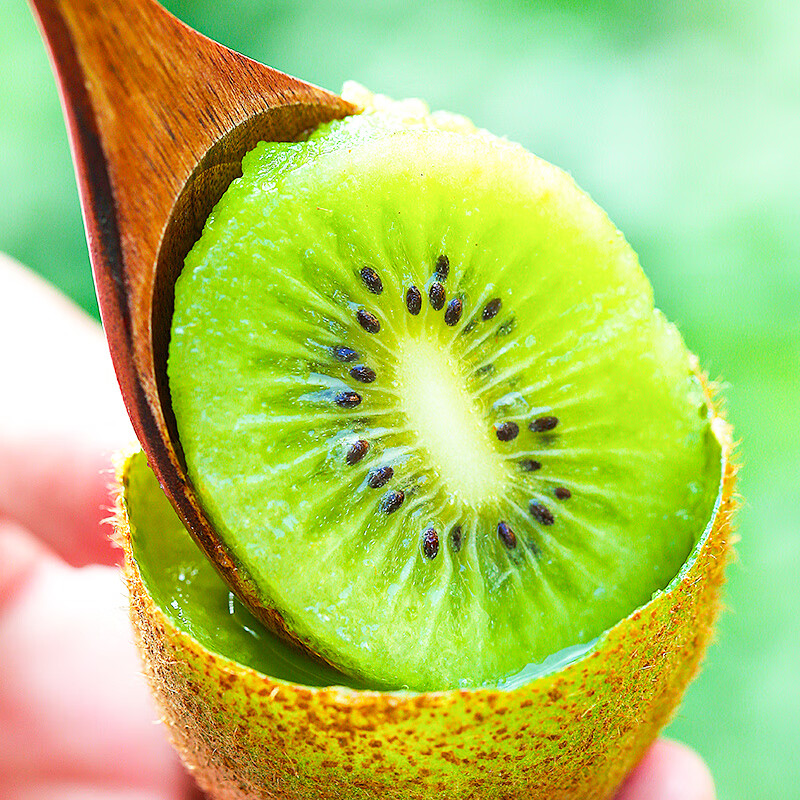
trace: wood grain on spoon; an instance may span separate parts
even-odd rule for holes
[[[261,609],[255,590],[211,528],[187,480],[169,398],[166,374],[167,351],[176,277],[214,204],[241,170],[242,156],[260,140],[292,140],[319,124],[358,110],[337,96],[262,65],[209,40],[174,18],[153,0],[30,0],[51,55],[67,122],[101,314],[122,393],[135,430],[164,489],[198,544],[248,605],[273,628],[282,629],[282,621],[268,609]]]

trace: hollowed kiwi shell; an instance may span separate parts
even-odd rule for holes
[[[250,798],[455,798],[608,799],[671,717],[704,656],[719,609],[719,593],[730,551],[735,474],[729,426],[717,416],[712,425],[722,449],[721,484],[713,516],[685,565],[667,589],[607,631],[581,659],[512,691],[490,688],[421,693],[360,691],[339,687],[314,688],[274,679],[207,649],[175,625],[149,595],[133,555],[125,494],[128,460],[120,466],[117,536],[125,551],[125,574],[130,595],[131,615],[147,675],[174,744],[201,787],[219,800]]]

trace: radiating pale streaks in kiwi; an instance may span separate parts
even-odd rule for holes
[[[535,382],[531,382],[521,387],[516,387],[515,390],[527,398],[533,407],[540,406],[532,399],[541,396],[547,400],[544,407],[556,414],[563,408],[565,403],[573,399],[576,405],[586,405],[586,400],[591,399],[598,400],[604,396],[600,391],[591,388],[585,391],[581,389],[576,391],[572,398],[563,399],[557,397],[561,390],[561,386],[570,386],[566,382],[576,378],[580,381],[584,370],[579,365],[558,376],[559,380],[554,380],[553,376],[546,372],[543,373],[543,377]],[[482,387],[479,391],[481,396],[490,391],[489,387]],[[558,402],[558,409],[552,407],[553,402]],[[536,369],[534,365],[530,371],[535,373]],[[584,374],[583,381],[587,380]]]
[[[529,513],[516,505],[516,512],[528,518],[528,527],[536,532],[535,539],[542,543],[541,552],[547,552],[560,567],[562,577],[579,574],[582,578],[581,585],[594,589],[602,584],[595,573],[586,566],[586,560],[598,553],[590,553],[583,547],[579,548],[566,542],[560,530],[554,526],[533,526]],[[562,618],[569,624],[569,607],[563,592],[550,585],[554,576],[542,568],[539,572],[541,576],[540,586],[546,587],[551,599],[551,605],[547,610],[549,614],[550,609],[560,610]],[[604,566],[608,563],[599,558],[595,558],[599,565]],[[572,578],[572,585],[577,582]],[[604,568],[601,572],[608,572]]]
[[[592,556],[602,571],[607,572],[609,565],[620,563],[630,555],[630,551],[622,543],[624,539],[619,530],[614,530],[620,527],[619,523],[602,525],[592,521],[592,514],[583,509],[579,512],[575,512],[566,505],[554,508],[547,498],[540,496],[539,501],[544,503],[553,511],[557,525],[551,526],[552,532],[548,531],[546,535],[555,540],[562,546],[568,549],[580,547],[580,553],[588,558]],[[588,576],[592,574],[588,570],[587,558],[572,558],[579,563],[575,564]],[[570,537],[558,536],[562,529],[570,532]]]
[[[472,332],[479,332],[476,339],[474,335],[460,354],[462,358],[466,359],[473,360],[473,354],[481,347],[489,343],[491,338],[495,336],[497,327],[497,320],[495,319],[488,321],[479,320],[477,326]],[[479,360],[483,362],[484,358]],[[454,338],[454,342],[458,340]]]
[[[380,397],[386,401],[388,401],[383,407],[387,415],[393,414],[399,417],[403,415],[404,408],[401,400],[395,387],[391,385],[385,386],[387,375],[379,374],[374,382],[365,384],[355,380],[351,380],[349,385],[355,390],[359,392],[361,387],[375,397]],[[364,359],[363,362],[369,366],[368,360]]]
[[[382,326],[380,331],[376,334],[370,334],[361,329],[356,319],[355,309],[352,313],[352,323],[351,330],[354,334],[343,343],[356,349],[362,357],[362,361],[371,365],[383,364],[388,365],[394,362],[396,344],[383,322],[388,315],[384,314],[377,314]],[[369,359],[372,354],[377,354],[377,359]],[[358,307],[367,307],[359,304]]]
[[[308,408],[295,414],[269,415],[269,425],[284,424],[310,420],[327,422],[335,419],[341,423],[346,423],[348,411],[352,412],[354,410],[335,407],[327,409],[323,406],[321,411],[318,404],[309,404]],[[384,413],[381,409],[371,410],[362,409],[359,405],[357,414],[359,419],[372,419],[381,417]],[[332,401],[329,405],[333,405]]]
[[[392,363],[392,358],[394,344],[402,331],[401,321],[405,308],[399,300],[400,295],[394,269],[377,269],[383,283],[383,292],[379,295],[372,294],[362,285],[364,294],[361,298],[361,305],[367,310],[376,314],[381,322],[381,329],[379,333],[374,335],[377,342],[384,346],[387,357],[386,363]]]
[[[365,475],[361,474],[348,475],[349,479],[336,483],[326,491],[320,491],[321,481],[311,482],[311,488],[305,496],[311,501],[305,517],[309,524],[305,530],[307,534],[313,534],[324,533],[330,527],[341,523],[343,519],[351,520],[355,515],[355,509],[359,504],[353,501],[358,490],[358,478],[364,479]],[[364,504],[367,509],[369,504]]]
[[[275,293],[278,298],[282,295],[286,297],[293,296],[299,301],[298,308],[304,311],[315,310],[322,315],[333,319],[345,328],[351,321],[340,303],[333,302],[331,297],[321,292],[316,286],[314,281],[301,278],[285,270],[281,274],[283,282],[280,294]]]
[[[519,347],[512,339],[500,348],[492,349],[491,358],[483,358],[481,364],[475,369],[479,369],[491,363],[495,366],[495,372],[491,374],[488,382],[483,380],[478,376],[474,376],[478,386],[473,391],[475,397],[488,405],[492,402],[486,397],[503,381],[507,382],[509,386],[513,385],[514,378],[536,370],[534,361],[524,364],[516,363],[503,373],[498,373],[497,367],[503,356]],[[546,379],[542,384],[547,385]]]
[[[348,329],[339,323],[328,320],[329,326],[324,325],[325,320],[318,316],[316,312],[309,313],[293,305],[273,310],[268,322],[253,324],[248,331],[248,338],[239,340],[245,347],[268,353],[277,358],[284,358],[295,350],[298,345],[286,344],[298,339],[305,334],[312,334],[317,338],[325,337],[331,345],[340,343],[348,337]],[[307,360],[319,360],[323,353],[312,351],[306,343],[303,354],[297,357]],[[243,323],[250,322],[244,317]]]
[[[402,328],[398,341],[425,335],[430,336],[434,329],[429,328],[425,321],[427,317],[427,297],[425,291],[424,279],[420,280],[420,275],[410,275],[407,279],[407,285],[402,288],[402,306],[401,310]],[[406,291],[413,285],[422,293],[422,309],[418,315],[412,315],[406,308]]]
[[[310,290],[325,301],[322,310],[344,327],[357,330],[358,326],[352,317],[352,308],[347,307],[347,302],[364,307],[379,317],[384,337],[393,328],[392,313],[386,313],[387,298],[394,295],[385,290],[394,283],[390,269],[386,269],[383,263],[378,270],[384,284],[384,293],[379,296],[371,294],[362,283],[352,266],[375,265],[376,259],[364,257],[360,251],[368,251],[363,245],[349,241],[342,241],[341,236],[331,236],[330,220],[312,215],[314,224],[303,230],[306,257],[297,265],[302,269],[302,277],[284,274],[284,282],[293,289],[293,294],[302,302],[307,302]],[[338,286],[343,295],[337,303],[316,287],[320,282],[316,276],[325,273],[326,281]],[[378,334],[374,343],[380,349],[387,349]],[[309,262],[313,262],[313,268],[309,267]]]
[[[424,526],[415,519],[414,510],[428,502],[425,497],[412,497],[401,509],[389,518],[379,515],[381,533],[373,552],[375,563],[385,565],[378,573],[382,575],[395,575],[398,562],[403,564],[400,577],[392,582],[402,586],[406,583],[416,569],[426,569],[429,565],[421,563],[423,559],[420,546],[420,539]],[[398,600],[402,598],[403,592],[397,592],[382,613],[387,622],[393,618]],[[414,581],[413,586],[418,587],[420,581]],[[412,593],[410,586],[405,593]]]
[[[281,211],[285,221],[283,225],[276,215],[272,221],[275,226],[293,231],[292,243],[288,250],[303,254],[302,262],[309,283],[313,285],[317,283],[314,272],[324,274],[333,282],[343,287],[354,285],[354,277],[350,260],[341,258],[341,239],[334,232],[330,215],[325,213],[320,208],[317,212],[309,211],[300,201],[300,205],[289,203]],[[309,263],[313,264],[313,270],[306,267]],[[298,220],[302,220],[302,224],[298,224]]]
[[[578,447],[574,446],[566,447],[543,448],[535,447],[524,449],[505,455],[504,458],[509,461],[515,461],[527,457],[542,457],[546,454],[548,458],[567,456],[573,456],[591,459],[596,459],[599,451],[605,456],[612,455],[628,458],[648,459],[649,454],[638,449],[622,447],[603,447],[599,450],[598,446],[588,447]],[[538,436],[542,434],[532,434]],[[535,441],[531,443],[535,445]]]
[[[364,214],[362,209],[356,208],[350,218],[338,220],[336,226],[338,251],[337,256],[342,264],[374,267],[384,283],[384,291],[380,298],[383,303],[387,297],[396,298],[402,285],[401,268],[404,261],[403,254],[399,254],[388,246],[394,245],[397,238],[392,232],[393,219],[387,210],[372,206],[375,212],[385,211],[383,217],[380,213]]]
[[[264,464],[264,470],[267,475],[272,477],[290,471],[296,471],[302,467],[305,463],[315,458],[324,463],[327,453],[320,448],[306,451],[291,460],[270,464]]]
[[[258,361],[271,364],[277,361],[284,362],[294,358],[300,361],[310,360],[318,356],[307,340],[299,337],[296,329],[293,336],[287,338],[282,331],[267,330],[265,324],[245,328],[240,325],[230,325],[225,334],[225,340],[228,350],[240,359],[245,352]],[[301,331],[308,323],[307,319],[301,319],[298,324]],[[201,319],[194,328],[201,329],[206,323]],[[272,339],[280,342],[280,346],[269,344]]]
[[[530,571],[529,585],[535,585],[535,589],[531,589],[532,600],[539,599],[539,605],[532,601],[528,606],[535,606],[535,615],[532,608],[527,615],[532,622],[531,630],[536,630],[536,624],[541,622],[542,616],[546,615],[548,621],[553,622],[560,618],[562,625],[566,628],[569,622],[569,611],[563,597],[552,584],[551,576],[528,546],[527,538],[523,533],[521,545],[525,550],[525,559]],[[529,532],[528,537],[534,539],[534,543],[541,552],[538,542],[548,538],[546,533],[543,537],[537,529],[534,534]],[[527,515],[517,506],[516,511],[520,520]],[[525,530],[532,530],[529,519]]]
[[[509,384],[513,378],[524,373],[522,368],[517,364],[501,372],[496,370],[487,381],[482,381],[474,391],[475,396],[483,400],[488,404],[493,404],[489,396],[498,392],[502,384]],[[525,398],[531,394],[533,390],[532,386],[514,389]],[[546,389],[549,385],[548,379],[542,379],[538,384],[539,389]]]
[[[525,266],[530,260],[530,251],[532,244],[528,237],[519,235],[519,229],[515,230],[513,224],[510,230],[506,220],[502,215],[493,222],[490,214],[472,214],[460,218],[457,234],[458,250],[466,255],[474,276],[473,285],[477,286],[491,282],[498,286],[511,286],[518,290],[525,282]],[[492,246],[496,242],[502,242],[502,247]]]
[[[399,609],[402,603],[406,605],[413,594],[409,589],[402,590],[407,585],[418,559],[417,552],[410,552],[404,561],[403,566],[397,578],[394,582],[400,586],[400,590],[390,594],[390,599],[386,602],[383,616],[388,624],[392,624],[389,622],[402,613]],[[384,549],[388,548],[389,544],[387,543]]]
[[[615,597],[622,597],[599,578],[597,574],[608,575],[609,566],[623,562],[629,554],[628,550],[620,544],[621,538],[619,534],[590,522],[587,514],[574,514],[566,504],[554,506],[554,499],[540,492],[532,492],[528,489],[528,499],[542,503],[553,512],[557,522],[552,526],[534,524],[528,511],[514,501],[510,501],[520,515],[528,520],[528,526],[536,531],[536,535],[558,559],[563,569],[580,574],[588,585],[594,587],[602,586]],[[525,496],[526,486],[517,483],[517,490]],[[589,559],[597,565],[596,571],[590,570]],[[598,547],[601,543],[606,546],[602,549]]]
[[[568,356],[570,360],[578,364],[592,358],[608,359],[612,343],[623,337],[637,337],[636,324],[642,320],[626,309],[619,309],[618,314],[598,320],[590,314],[581,314],[579,308],[558,309],[545,302],[535,304],[537,314],[531,318],[523,314],[517,314],[517,328],[514,333],[514,338],[523,343],[530,334],[536,337],[537,345],[530,352],[532,365],[550,362],[554,355]],[[610,311],[606,309],[604,313],[608,315]],[[515,299],[515,304],[522,301]]]
[[[416,468],[415,463],[420,461],[416,448],[410,445],[400,446],[391,444],[388,446],[384,446],[375,457],[371,459],[372,463],[380,462],[381,465],[392,465],[395,469],[395,479],[399,479],[404,483],[408,481],[413,472]],[[372,436],[371,439],[374,444],[376,441],[376,437]],[[399,466],[402,472],[397,471]],[[416,460],[413,456],[417,456]]]
[[[275,398],[281,398],[288,404],[303,404],[296,413],[280,414],[271,411],[265,412],[267,424],[284,424],[298,420],[307,419],[309,427],[317,425],[319,421],[337,420],[344,427],[353,420],[382,419],[392,414],[395,408],[384,401],[392,399],[390,395],[377,392],[370,385],[358,384],[354,385],[341,379],[329,376],[322,376],[316,379],[307,376],[303,379],[295,379],[294,392],[287,391],[278,384],[279,392]],[[339,407],[335,402],[335,394],[342,391],[355,391],[361,398],[361,402],[353,408]],[[263,389],[276,384],[266,380]]]
[[[540,432],[550,434],[559,432],[559,428],[563,429],[565,420],[569,425],[571,430],[579,429],[586,416],[592,416],[591,408],[594,403],[598,404],[596,408],[601,408],[606,395],[601,389],[596,387],[580,388],[572,384],[566,384],[559,385],[554,384],[542,387],[541,392],[537,390],[530,390],[527,394],[532,409],[525,419],[530,422],[541,416],[552,415],[558,416],[560,426],[553,431]],[[550,401],[545,404],[534,403],[533,400],[538,397]],[[524,390],[514,390],[521,393]]]
[[[544,618],[550,623],[556,622],[559,617],[565,617],[565,611],[552,592],[546,580],[540,580],[532,568],[525,568],[509,559],[507,568],[495,582],[493,590],[510,596],[508,603],[495,603],[495,624],[501,624],[508,628],[512,626],[520,642],[520,651],[534,651]],[[531,555],[521,540],[517,547],[525,549],[518,554],[519,559],[529,562]],[[497,674],[507,671],[509,665],[500,661],[493,671]],[[497,615],[509,614],[508,619],[497,619]]]
[[[593,367],[601,367],[603,363],[599,354],[591,350],[587,356],[576,351],[570,355],[572,363],[568,369],[555,372],[541,364],[549,358],[547,353],[533,353],[524,370],[516,363],[503,370],[497,370],[488,381],[482,383],[476,391],[476,395],[482,398],[491,393],[503,382],[507,382],[517,376],[540,375],[539,379],[528,383],[523,386],[516,386],[514,390],[528,398],[531,405],[537,405],[530,399],[535,396],[543,395],[551,401],[568,382],[576,378],[581,381],[581,390],[576,390],[572,397],[580,402],[590,399],[600,400],[605,396],[588,382],[586,376]],[[494,360],[495,366],[506,351],[501,349]]]
[[[392,445],[391,442],[404,440],[411,437],[411,429],[407,426],[392,428],[374,426],[360,430],[360,432],[369,442],[373,453],[367,453],[366,459],[370,462],[374,461],[376,457],[376,446],[386,447],[385,441],[389,440],[391,449],[397,449],[399,455],[405,455],[418,452],[418,447],[415,445],[404,445],[402,447]]]
[[[580,479],[568,474],[572,465],[561,462],[546,472],[540,471],[532,474],[537,477],[530,479],[530,483],[524,491],[550,492],[546,501],[554,512],[571,508],[578,502],[585,505],[589,501],[597,506],[604,505],[609,509],[623,507],[629,503],[634,505],[640,501],[640,496],[637,492],[637,487],[626,488],[617,484],[607,485]],[[560,501],[552,492],[559,486],[564,486],[571,491],[572,497]],[[583,479],[589,471],[581,458],[579,462]],[[526,485],[520,480],[515,484],[521,491]],[[632,473],[637,474],[636,468]]]
[[[422,496],[420,506],[427,502],[429,509],[426,514],[428,521],[426,524],[432,524],[436,527],[445,516],[445,511],[451,503],[451,500],[444,489],[437,485],[433,485],[426,496]]]
[[[468,568],[468,585],[472,600],[468,605],[470,619],[465,622],[465,629],[470,629],[481,634],[490,627],[492,621],[487,609],[488,605],[478,601],[486,595],[486,588],[479,550],[478,533],[478,527],[479,521],[475,515],[470,514],[468,518],[462,524],[462,533],[463,537],[462,552],[466,551],[464,555]]]
[[[344,568],[352,562],[354,555],[362,546],[362,540],[368,535],[369,519],[376,513],[374,504],[367,502],[356,503],[351,502],[353,496],[352,485],[342,484],[337,487],[337,491],[329,493],[326,498],[316,501],[316,507],[323,508],[336,494],[340,499],[336,506],[328,507],[325,511],[334,512],[330,520],[325,516],[325,549],[321,552],[317,551],[314,557],[322,574],[329,572],[331,568],[337,570]],[[345,535],[339,526],[346,523],[346,530],[349,535]],[[362,537],[356,541],[355,535]]]
[[[451,298],[448,292],[444,307],[437,311],[430,304],[427,284],[423,283],[418,286],[423,296],[423,305],[419,314],[415,317],[407,313],[410,318],[407,325],[414,329],[410,330],[407,338],[413,341],[423,338],[435,346],[440,358],[447,359],[448,355],[443,349],[443,344],[454,329],[445,324],[444,315],[447,303]]]
[[[452,562],[445,554],[445,536],[432,519],[440,537],[440,548],[438,556],[430,562],[420,553],[421,548],[418,543],[416,564],[432,578],[430,585],[426,586],[423,597],[425,604],[423,611],[427,623],[423,628],[424,634],[418,637],[419,644],[423,648],[422,652],[436,653],[436,645],[433,638],[439,630],[443,617],[449,614],[449,606],[445,599],[447,594],[447,590],[452,581]]]

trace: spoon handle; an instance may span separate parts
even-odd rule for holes
[[[180,473],[175,451],[179,449],[166,388],[165,363],[175,279],[211,208],[240,170],[241,156],[260,139],[292,139],[321,122],[353,113],[355,109],[339,97],[260,64],[215,43],[187,27],[152,0],[30,0],[48,48],[59,85],[75,165],[99,305],[121,389],[136,431],[164,485]]]

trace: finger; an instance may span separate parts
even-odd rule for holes
[[[71,568],[31,540],[26,547],[24,531],[0,523],[0,556],[20,556],[12,587],[8,587],[0,611],[0,756],[0,798],[104,797],[97,787],[127,787],[133,797],[173,800],[190,797],[191,783],[168,744],[146,686],[128,622],[124,586],[117,570],[100,566]]]
[[[713,780],[708,768],[697,753],[684,745],[674,741],[661,739],[655,743],[623,785],[615,800],[715,800],[716,794]]]
[[[16,520],[71,564],[110,563],[117,557],[100,522],[109,516],[110,454],[134,438],[121,399],[101,329],[88,316],[42,280],[6,256],[0,256],[0,338],[4,343],[0,365],[7,389],[0,393],[0,515]]]

